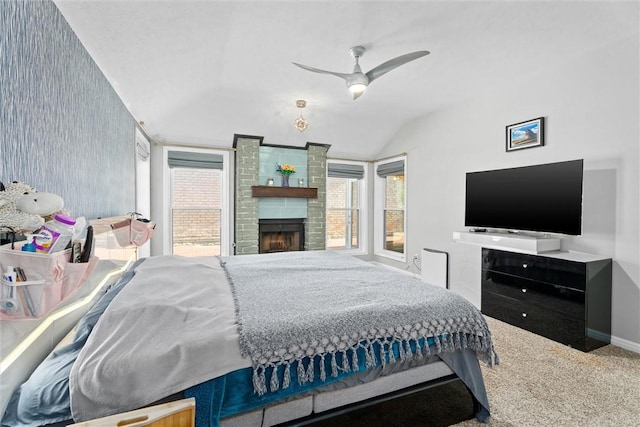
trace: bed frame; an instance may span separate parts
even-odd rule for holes
[[[454,373],[446,376],[425,382],[420,384],[366,399],[362,401],[349,404],[319,413],[313,413],[308,416],[292,421],[282,423],[277,425],[278,427],[293,426],[302,426],[328,419],[391,400],[401,398],[407,396],[452,382],[461,381]],[[469,394],[473,401],[473,411],[470,415],[476,413],[479,408],[479,404],[471,392]]]
[[[368,398],[363,398],[368,394],[365,390],[372,392],[381,386],[374,386],[375,382],[362,385],[350,390],[349,395],[353,396],[355,391],[363,400],[294,419],[285,421],[274,416],[274,410],[269,408],[221,420],[221,427],[236,426],[241,427],[258,426],[272,426],[274,422],[281,421],[276,427],[303,426],[344,414],[356,410],[394,399],[399,398],[448,383],[460,380],[455,374],[450,374],[415,385]],[[133,411],[93,420],[70,425],[69,427],[108,427],[115,426],[140,427],[146,426],[153,427],[195,427],[195,408],[196,402],[194,398],[188,398],[164,403]],[[290,402],[274,405],[281,408],[278,411],[281,419],[284,414],[295,415],[295,408],[301,409],[306,405]],[[474,414],[479,407],[477,400],[469,393],[473,400],[473,408]],[[281,409],[288,405],[290,410]]]
[[[389,375],[380,377],[372,381],[354,386],[330,391],[323,391],[319,393],[272,405],[265,408],[227,418],[223,418],[220,423],[221,427],[238,427],[303,426],[374,405],[390,400],[399,398],[456,381],[462,381],[442,360],[432,363]],[[471,392],[467,389],[472,400],[473,410],[472,414],[476,414],[481,406]]]

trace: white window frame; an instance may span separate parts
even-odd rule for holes
[[[366,255],[368,252],[368,219],[369,215],[368,206],[368,187],[367,183],[369,182],[369,165],[367,162],[336,159],[327,158],[327,178],[328,176],[328,163],[337,163],[359,165],[364,168],[364,174],[363,178],[358,180],[359,216],[360,214],[359,222],[358,237],[359,247],[350,249],[326,249],[341,253],[347,253],[351,255]],[[328,214],[324,217],[328,219]],[[328,213],[328,206],[326,210]]]
[[[383,257],[402,262],[406,262],[407,258],[407,236],[408,238],[407,226],[407,155],[399,155],[397,156],[383,159],[375,162],[373,171],[374,181],[374,251],[374,255]],[[405,196],[404,203],[404,250],[402,254],[397,252],[386,250],[384,244],[384,214],[386,195],[386,179],[378,176],[376,171],[379,165],[394,162],[400,160],[404,160],[404,192]]]
[[[230,197],[231,167],[229,150],[221,150],[197,148],[176,145],[174,146],[163,146],[163,206],[165,218],[163,230],[163,254],[171,254],[173,245],[172,236],[171,193],[171,171],[168,164],[168,155],[169,151],[177,151],[202,153],[222,155],[223,159],[221,199],[221,229],[220,256],[229,256],[231,253],[231,235],[232,231],[230,223],[230,214],[231,210]]]

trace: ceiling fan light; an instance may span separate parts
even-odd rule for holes
[[[353,95],[357,94],[361,95],[366,89],[367,86],[365,84],[359,83],[355,83],[349,86],[349,90]]]

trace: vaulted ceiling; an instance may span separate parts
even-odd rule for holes
[[[638,32],[638,2],[590,1],[323,1],[53,0],[136,119],[142,121],[151,138],[165,142],[218,147],[231,147],[234,134],[263,135],[265,143],[300,146],[313,142],[331,145],[330,156],[372,160],[402,126],[414,119],[477,96],[485,95],[516,79],[533,79],[536,73]],[[308,72],[292,65],[292,61],[327,70],[350,73],[355,63],[348,50],[357,44],[368,48],[359,63],[365,72],[387,60],[412,51],[429,50],[431,54],[400,67],[372,82],[363,96],[353,101],[342,79],[330,75]],[[301,112],[309,122],[309,128],[301,134],[292,124]],[[307,108],[300,109],[295,106],[296,99],[307,99]]]

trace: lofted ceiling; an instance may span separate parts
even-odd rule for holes
[[[234,134],[263,135],[265,143],[298,146],[311,142],[331,145],[329,156],[372,160],[403,125],[414,119],[473,97],[488,93],[515,79],[526,79],[543,70],[638,32],[638,2],[590,1],[250,1],[177,0],[53,0],[131,112],[154,140],[171,143],[230,148]],[[291,61],[322,69],[350,73],[355,63],[348,50],[357,44],[368,48],[359,63],[365,72],[387,60],[412,51],[427,50],[432,54],[404,65],[373,81],[364,95],[354,101],[340,77],[313,73],[294,66]],[[292,124],[300,113],[309,121],[309,128],[301,134]],[[307,99],[307,107],[302,110],[296,107],[296,99]]]

